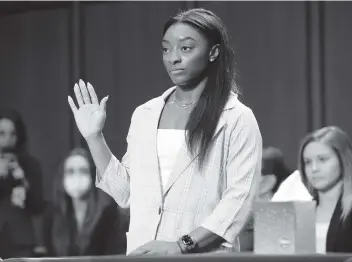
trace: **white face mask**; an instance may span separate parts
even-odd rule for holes
[[[71,156],[66,160],[65,167],[65,172],[63,181],[63,185],[66,192],[69,196],[75,199],[83,197],[92,187],[92,179],[89,173],[89,164],[86,159],[81,156]]]
[[[67,194],[71,197],[75,199],[77,199],[83,197],[91,188],[91,180],[90,176],[84,175],[72,175],[64,178],[64,188]]]

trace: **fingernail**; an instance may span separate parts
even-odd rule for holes
[[[108,94],[106,98],[108,98],[105,100],[108,100],[109,96]]]

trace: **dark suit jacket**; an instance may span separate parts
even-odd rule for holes
[[[330,223],[327,235],[326,246],[326,252],[331,252],[352,253],[352,217],[351,212],[347,217],[345,221],[341,220],[342,208],[341,197],[336,206],[332,217]]]

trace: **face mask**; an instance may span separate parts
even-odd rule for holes
[[[91,186],[91,177],[87,175],[82,176],[84,175],[79,176],[71,175],[72,176],[65,177],[63,182],[66,193],[71,197],[76,199],[82,197],[90,190]]]

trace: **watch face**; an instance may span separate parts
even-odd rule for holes
[[[190,236],[186,235],[182,237],[182,239],[183,243],[187,246],[193,246],[194,244],[194,242]]]

